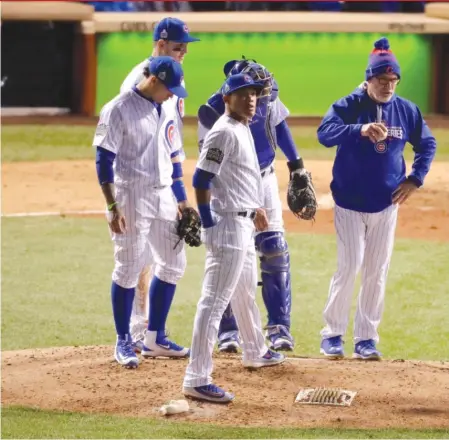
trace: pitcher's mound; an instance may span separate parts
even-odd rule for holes
[[[434,428],[449,427],[449,364],[441,362],[396,361],[366,362],[347,360],[334,362],[320,359],[292,359],[279,366],[252,371],[244,370],[238,357],[215,356],[214,382],[237,394],[235,401],[227,406],[193,402],[189,413],[172,416],[173,419],[236,426],[381,428],[397,427],[412,428]],[[112,361],[113,347],[96,347],[72,347],[6,352],[2,352],[2,404],[32,406],[46,409],[116,414],[144,417],[160,417],[156,410],[170,399],[182,399],[182,382],[187,360],[144,360],[137,370],[126,370]],[[358,392],[350,407],[311,406],[294,403],[299,389],[317,387],[342,388]]]

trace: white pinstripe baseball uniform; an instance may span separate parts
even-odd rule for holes
[[[218,221],[215,226],[203,230],[203,241],[207,250],[205,273],[201,297],[198,304],[194,326],[190,360],[184,380],[184,387],[196,387],[210,384],[213,367],[212,362],[212,351],[217,338],[219,322],[230,300],[241,331],[244,361],[257,359],[265,354],[268,349],[264,342],[260,315],[255,299],[257,284],[257,263],[254,242],[255,227],[249,215],[261,206],[264,198],[262,180],[254,144],[249,127],[224,114],[218,120],[205,139],[198,163],[197,168],[214,174],[211,190],[211,208]]]
[[[134,341],[142,340],[147,326],[148,312],[148,292],[145,290],[148,286],[142,286],[142,288],[137,289],[135,298],[133,304],[130,327],[131,336]],[[174,95],[161,105],[166,114],[174,115],[172,116],[174,130],[173,139],[175,143],[173,150],[180,150],[180,160],[184,160],[185,156],[182,143],[182,137],[184,110],[184,99]],[[137,84],[144,78],[143,72],[144,68],[148,66],[149,60],[146,59],[134,67],[124,80],[120,88],[121,93],[128,91]],[[145,270],[150,272],[150,267],[146,265]],[[184,80],[182,85],[185,86]]]
[[[278,180],[275,171],[275,160],[266,167],[261,170],[264,195],[262,206],[266,211],[269,225],[267,231],[278,231],[283,232],[284,228],[282,204],[279,191]],[[289,115],[289,111],[278,96],[273,102],[269,102],[266,122],[268,125],[265,129],[274,140],[272,144],[276,145],[276,126],[286,119]],[[197,131],[200,149],[206,136],[210,130],[198,121],[198,131]],[[264,119],[258,118],[254,118],[249,125],[263,123]]]
[[[170,155],[178,148],[173,140],[174,130],[174,114],[169,112],[170,107],[162,107],[160,116],[156,105],[133,90],[129,90],[115,98],[103,108],[93,143],[95,147],[101,147],[116,154],[114,165],[116,200],[124,215],[127,223],[127,231],[123,234],[111,233],[114,246],[115,265],[112,278],[119,285],[125,288],[135,287],[140,273],[146,264],[154,264],[155,275],[164,282],[175,284],[183,275],[186,264],[186,260],[183,243],[174,248],[179,239],[176,233],[177,203],[171,188],[173,168]]]

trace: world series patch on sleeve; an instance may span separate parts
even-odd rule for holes
[[[216,164],[221,164],[223,160],[224,156],[224,155],[223,151],[218,148],[210,148],[207,153],[206,155],[206,159],[218,163]]]

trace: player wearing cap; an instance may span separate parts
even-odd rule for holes
[[[287,201],[294,200],[296,204],[288,206],[296,215],[309,220],[313,218],[316,210],[316,198],[310,174],[305,168],[303,161],[295,144],[286,119],[290,113],[279,97],[279,88],[272,73],[254,60],[244,58],[240,60],[231,60],[224,65],[223,71],[226,76],[242,73],[247,74],[257,81],[262,81],[265,86],[257,101],[256,113],[249,124],[256,148],[264,189],[264,208],[267,214],[269,226],[266,231],[258,232],[255,237],[256,248],[259,256],[262,286],[262,297],[266,307],[268,318],[266,336],[272,349],[290,351],[294,349],[294,339],[290,332],[292,296],[290,258],[289,248],[284,233],[283,211],[275,167],[276,148],[280,148],[286,157],[290,175],[287,196]],[[219,116],[225,112],[222,90],[218,89],[198,111],[198,132],[200,144]],[[230,304],[224,314],[220,324],[218,338],[218,347],[220,352],[237,352],[240,345],[239,330]]]
[[[262,83],[254,81],[248,74],[238,74],[228,78],[222,89],[226,107],[224,115],[219,118],[205,138],[193,179],[198,207],[203,227],[203,239],[206,249],[206,265],[201,297],[198,304],[194,325],[191,356],[184,380],[184,395],[191,397],[221,403],[232,401],[234,396],[212,383],[212,352],[217,339],[219,323],[227,305],[231,302],[241,332],[244,367],[257,368],[278,364],[284,361],[284,355],[268,349],[265,344],[260,315],[255,299],[257,284],[257,262],[254,241],[255,231],[267,230],[268,220],[263,206],[264,192],[259,164],[249,122],[256,112],[257,95],[264,87]]]
[[[138,359],[133,350],[130,333],[130,318],[137,282],[143,267],[151,263],[154,271],[153,281],[159,302],[158,307],[150,309],[148,326],[141,355],[151,357],[163,356],[170,357],[187,357],[190,350],[179,346],[167,339],[165,324],[178,281],[184,273],[186,261],[183,243],[176,246],[178,239],[176,231],[178,209],[175,193],[180,190],[176,180],[178,157],[177,146],[172,143],[168,135],[172,121],[161,104],[175,95],[182,98],[188,95],[181,83],[183,75],[182,66],[170,57],[154,57],[149,63],[143,78],[136,86],[114,98],[103,107],[93,142],[97,154],[96,161],[98,178],[108,207],[108,221],[114,246],[115,267],[112,276],[111,298],[117,337],[115,358],[119,364],[129,368],[138,367]]]
[[[187,51],[188,43],[200,41],[190,34],[187,26],[183,21],[176,18],[167,17],[159,21],[155,27],[153,35],[153,51],[150,58],[158,56],[169,56],[182,64]],[[145,266],[140,275],[131,317],[131,334],[135,351],[140,353],[143,343],[144,333],[147,326],[147,305],[148,291],[150,290],[150,306],[157,307],[164,299],[159,297],[157,286],[149,286],[151,267]],[[179,179],[183,178],[181,164],[185,157],[182,142],[182,135],[184,111],[184,99],[175,95],[163,103],[164,110],[172,124],[169,131],[171,141],[174,145],[179,157]],[[143,78],[143,71],[150,60],[146,59],[132,69],[121,86],[121,92],[129,90]],[[184,191],[177,195],[179,206],[181,210],[188,206],[187,197]],[[183,79],[182,84],[186,86]]]

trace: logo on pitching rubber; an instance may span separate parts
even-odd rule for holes
[[[174,122],[175,121],[171,120],[167,123],[165,130],[165,136],[166,140],[170,147],[172,147],[174,142],[175,134],[175,129]]]
[[[384,142],[380,142],[375,144],[375,151],[379,153],[385,153],[387,150],[387,144]]]

